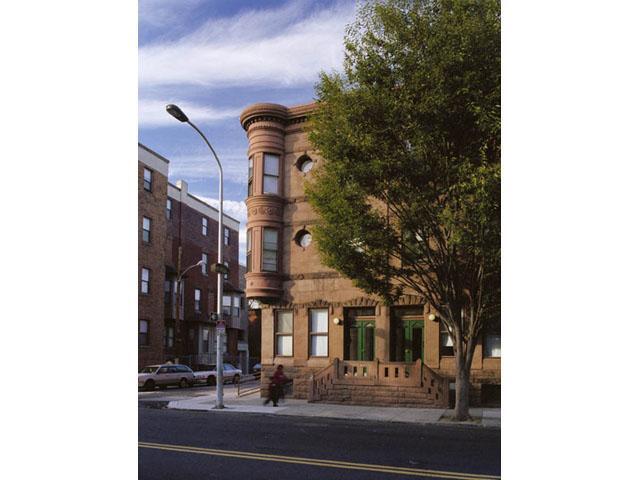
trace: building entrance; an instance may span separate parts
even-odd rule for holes
[[[412,363],[419,359],[424,360],[424,323],[422,311],[422,307],[417,308],[402,308],[394,309],[392,320],[392,326],[390,338],[390,361]]]
[[[375,308],[354,308],[346,310],[345,319],[345,333],[344,356],[344,360],[365,361],[373,361],[375,354]]]

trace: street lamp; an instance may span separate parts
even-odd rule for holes
[[[172,104],[166,105],[166,111],[172,116],[182,123],[188,123],[203,139],[211,151],[217,163],[219,170],[219,197],[218,238],[218,256],[217,265],[223,264],[223,192],[223,171],[222,166],[215,151],[203,133],[193,124],[179,107]],[[223,389],[224,385],[223,378],[222,351],[222,330],[216,327],[216,408],[220,409],[224,408],[223,401]],[[222,321],[223,271],[217,271],[217,317],[218,321]]]

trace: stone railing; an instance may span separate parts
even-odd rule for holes
[[[312,402],[320,400],[326,395],[337,377],[337,371],[339,359],[335,358],[333,362],[321,370],[312,374],[310,379],[308,401]]]
[[[334,358],[333,362],[311,376],[309,384],[309,401],[319,401],[326,398],[333,385],[385,385],[415,387],[421,387],[428,398],[436,406],[447,408],[449,400],[448,380],[440,376],[419,360],[413,363],[393,362],[381,362],[377,359],[369,362],[363,361],[351,361]]]
[[[443,408],[449,408],[449,389],[448,380],[440,376],[428,367],[426,365],[422,365],[422,386],[428,398],[432,400],[436,406],[439,406]]]

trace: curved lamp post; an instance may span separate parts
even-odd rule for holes
[[[182,123],[188,123],[203,139],[211,151],[217,163],[219,170],[219,197],[218,238],[218,256],[216,268],[217,274],[217,321],[222,320],[223,273],[223,269],[217,267],[223,264],[223,191],[223,171],[222,166],[215,151],[203,133],[193,124],[179,107],[172,104],[166,105],[166,111],[172,116]],[[223,401],[223,390],[224,384],[223,377],[222,350],[222,331],[216,327],[216,408],[220,409],[224,408]]]

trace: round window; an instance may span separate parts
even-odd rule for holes
[[[303,173],[307,173],[313,168],[314,162],[312,159],[305,154],[298,158],[297,162],[296,163],[297,168]]]
[[[307,248],[311,244],[312,238],[311,233],[305,230],[301,230],[296,236],[296,242],[299,246],[303,248]]]

